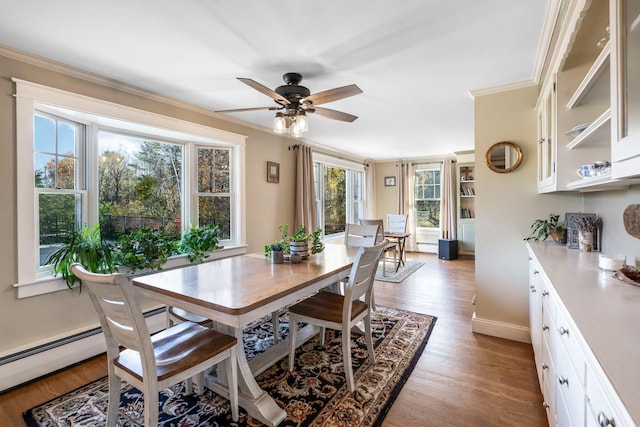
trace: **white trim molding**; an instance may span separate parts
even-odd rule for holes
[[[520,342],[527,343],[531,343],[530,332],[528,327],[485,319],[478,318],[474,311],[472,318],[472,332]]]

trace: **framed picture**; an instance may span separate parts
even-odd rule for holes
[[[388,176],[384,178],[385,186],[395,186],[396,184],[396,177],[394,176]]]
[[[267,182],[275,183],[279,183],[279,163],[268,161],[267,162]]]

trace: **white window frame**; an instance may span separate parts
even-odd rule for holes
[[[214,145],[232,148],[233,190],[237,196],[233,198],[232,231],[234,239],[227,244],[233,248],[246,246],[245,181],[245,136],[97,99],[14,78],[16,89],[17,213],[17,245],[18,281],[14,286],[18,289],[18,298],[43,294],[68,288],[61,278],[51,276],[50,272],[38,272],[38,216],[35,210],[37,193],[34,189],[34,145],[33,117],[36,109],[58,115],[67,115],[75,121],[87,123],[87,140],[91,142],[101,127],[182,142],[186,145],[183,159],[188,157],[192,163],[197,155],[195,145]],[[188,221],[183,221],[183,228],[197,223],[197,212],[192,211],[189,206],[197,206],[197,189],[190,184],[196,181],[197,168],[190,168],[189,173],[185,174],[183,207],[189,214]],[[86,143],[86,170],[96,172],[87,174],[87,188],[97,188],[97,167],[97,144]],[[97,199],[94,191],[89,191],[87,198],[88,208],[84,215],[90,225],[97,221]]]
[[[440,172],[440,197],[437,199],[441,201],[442,197],[442,172],[441,168],[439,164],[431,163],[425,164],[417,164],[415,168],[415,172],[416,174],[421,171],[436,171]],[[416,217],[418,212],[417,208],[414,208],[414,219],[416,226],[416,232],[419,234],[427,234],[434,231],[439,230],[441,226],[442,218],[440,218],[440,223],[438,227],[418,227],[417,224],[418,222]],[[414,204],[417,206],[418,199],[414,197]],[[413,190],[415,196],[415,187]],[[416,181],[414,178],[414,186]]]
[[[313,152],[313,163],[318,165],[317,174],[316,179],[320,181],[318,186],[319,190],[316,199],[318,227],[324,230],[324,193],[323,170],[325,166],[338,168],[346,170],[346,181],[347,189],[346,193],[350,200],[346,200],[346,212],[347,222],[353,221],[354,207],[351,198],[353,192],[352,171],[362,172],[360,203],[360,213],[364,216],[364,202],[366,199],[366,190],[364,182],[364,165],[350,160],[335,157],[320,153]],[[337,233],[329,236],[324,236],[329,239],[343,237],[345,233]]]

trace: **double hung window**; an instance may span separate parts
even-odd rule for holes
[[[440,201],[441,197],[440,168],[431,168],[419,165],[416,169],[415,174],[415,182],[414,186],[415,194],[415,223],[417,228],[439,228],[440,224]]]

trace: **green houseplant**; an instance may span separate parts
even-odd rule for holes
[[[60,274],[65,281],[70,290],[74,285],[78,282],[80,291],[82,290],[82,281],[71,272],[70,267],[74,262],[79,262],[88,270],[95,273],[110,273],[115,271],[117,267],[117,261],[116,250],[113,244],[102,240],[100,232],[100,224],[98,223],[91,227],[86,226],[80,230],[74,231],[68,235],[63,244],[59,249],[50,255],[46,262],[53,265],[54,275]]]
[[[289,226],[287,224],[277,226],[281,233],[281,237],[280,240],[276,240],[273,244],[265,245],[264,250],[265,256],[269,257],[271,253],[273,245],[277,244],[281,246],[284,252],[288,252],[292,254],[297,253],[304,256],[308,255],[309,246],[309,241],[311,241],[311,254],[321,253],[325,247],[321,239],[322,229],[319,228],[312,232],[307,234],[307,228],[301,225],[296,233],[290,236],[289,235]]]
[[[190,262],[195,263],[201,263],[210,256],[209,252],[213,251],[220,248],[219,243],[219,237],[220,227],[216,225],[206,225],[208,226],[193,227],[185,234],[179,246],[180,252],[186,254]]]
[[[544,241],[551,236],[553,241],[559,244],[563,244],[567,242],[567,230],[563,224],[559,223],[559,215],[550,213],[547,219],[536,219],[531,226],[532,231],[530,235],[523,240],[529,241],[532,240],[536,242]]]
[[[160,230],[153,230],[146,228],[140,228],[123,235],[118,238],[118,253],[117,260],[119,265],[129,267],[132,273],[138,270],[148,269],[155,270],[161,270],[163,265],[170,256],[174,254],[177,248],[177,242],[175,238]]]

